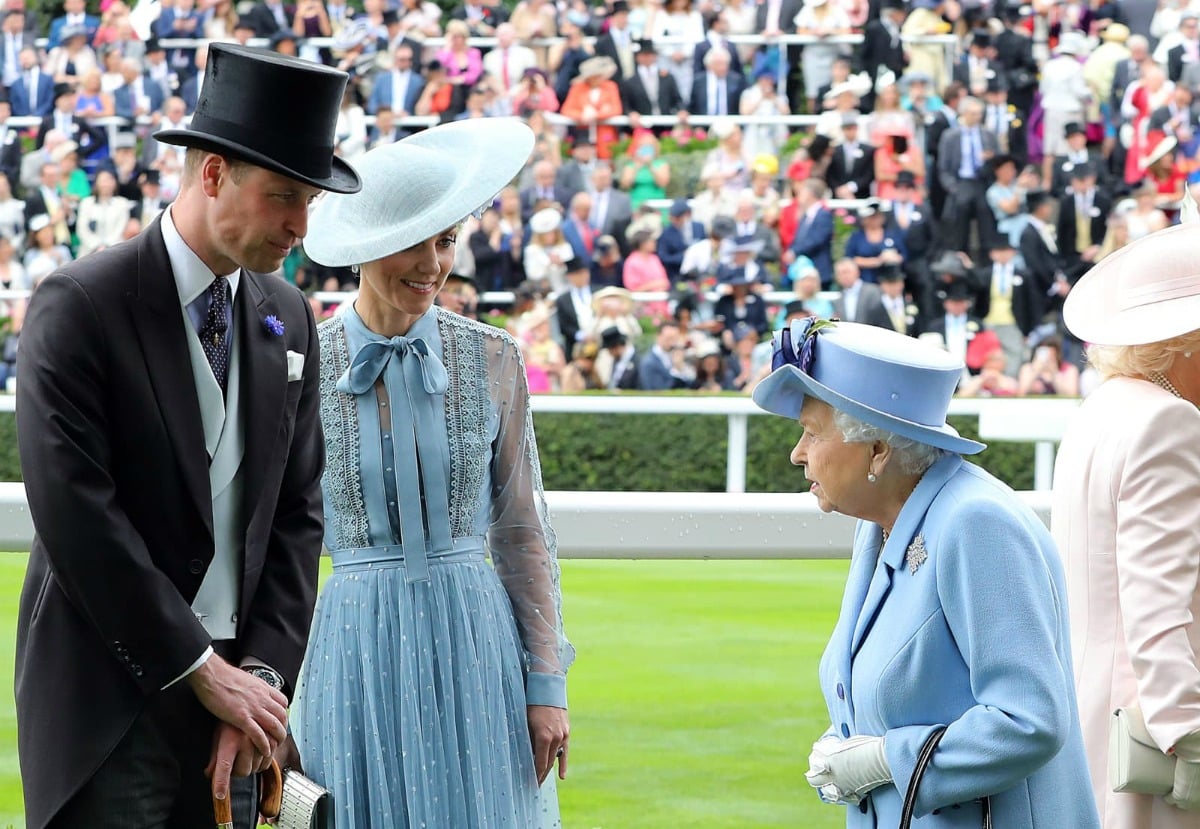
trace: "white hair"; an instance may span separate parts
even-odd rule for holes
[[[907,474],[922,474],[947,452],[943,450],[866,423],[843,411],[834,408],[834,422],[846,443],[872,443],[880,440],[891,447],[893,456],[901,471]]]
[[[706,68],[711,66],[712,62],[718,59],[723,59],[727,62],[731,62],[732,58],[731,53],[723,47],[718,46],[714,46],[703,56],[703,64]]]

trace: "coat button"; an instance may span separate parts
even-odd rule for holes
[[[203,572],[203,562],[198,559],[192,559],[189,563],[189,572],[195,575]]]
[[[841,723],[841,731],[844,738],[850,738],[850,731],[847,723]]]
[[[836,687],[836,693],[839,700],[845,700],[845,692],[843,684],[839,682]]]
[[[132,667],[133,672],[137,677],[141,677],[144,672],[140,665],[134,664]]]

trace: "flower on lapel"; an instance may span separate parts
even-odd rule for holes
[[[268,315],[263,320],[264,329],[269,333],[275,336],[282,336],[285,331],[285,327],[282,321],[275,315]]]

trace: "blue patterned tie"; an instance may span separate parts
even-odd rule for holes
[[[199,336],[203,350],[208,360],[214,376],[223,392],[226,391],[228,374],[229,354],[228,340],[226,335],[228,328],[227,312],[229,305],[229,285],[226,276],[217,276],[209,287],[209,307],[207,317],[199,332]]]

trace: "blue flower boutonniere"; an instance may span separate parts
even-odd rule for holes
[[[268,315],[263,320],[263,324],[264,328],[268,333],[278,337],[283,335],[285,331],[285,327],[282,321],[275,315]]]

